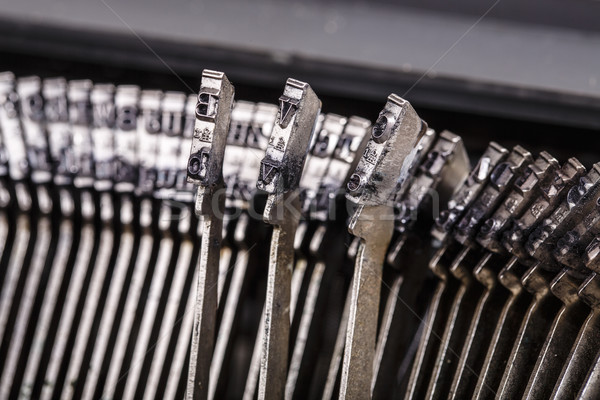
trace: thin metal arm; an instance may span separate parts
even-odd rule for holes
[[[215,332],[217,308],[217,282],[219,270],[220,250],[223,220],[214,216],[204,216],[203,223],[203,232],[198,271],[193,331],[191,346],[190,362],[189,366],[190,370],[187,398],[192,399],[204,398],[207,396],[209,371],[215,336]]]
[[[387,206],[365,206],[361,212],[361,219],[353,228],[353,233],[357,236],[362,238],[357,255],[351,290],[351,299],[346,336],[346,340],[340,390],[340,399],[367,399],[371,397],[371,375],[375,350],[378,314],[383,265],[387,249],[393,235],[394,223],[392,218],[380,220],[381,216],[393,216],[393,210]]]

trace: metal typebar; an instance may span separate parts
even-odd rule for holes
[[[593,195],[585,198],[584,210],[579,214],[571,215],[571,219],[575,221],[576,225],[557,241],[553,254],[555,258],[564,268],[552,281],[550,287],[551,291],[563,304],[552,324],[532,373],[524,395],[529,399],[548,398],[554,389],[546,382],[556,382],[567,360],[578,364],[578,360],[568,358],[572,347],[576,342],[577,335],[592,311],[583,296],[579,296],[580,287],[593,287],[586,281],[592,272],[585,267],[584,251],[590,244],[596,235],[600,234],[600,216],[597,212],[598,202],[598,195]],[[586,214],[585,218],[579,217]]]
[[[437,271],[446,277],[452,286],[457,284],[452,281],[458,281],[458,286],[455,294],[451,299],[451,304],[446,317],[445,327],[441,333],[441,341],[434,364],[427,391],[427,396],[438,397],[449,390],[462,348],[464,338],[469,326],[470,320],[483,288],[475,284],[471,273],[472,267],[484,255],[482,250],[475,242],[475,236],[480,227],[502,202],[517,178],[531,160],[531,154],[520,146],[516,146],[507,157],[505,161],[499,164],[491,173],[489,182],[480,195],[457,225],[454,236],[456,240],[463,245],[457,256],[448,265],[438,264]]]
[[[374,367],[373,398],[385,398],[390,384],[394,384],[400,364],[403,360],[402,355],[407,353],[419,326],[424,307],[419,307],[416,299],[424,284],[427,275],[426,262],[423,258],[429,253],[429,246],[419,239],[419,234],[414,231],[429,231],[439,208],[439,204],[445,204],[450,196],[465,179],[469,170],[469,161],[461,138],[447,131],[443,131],[435,143],[421,158],[423,162],[416,165],[406,192],[397,194],[397,212],[395,227],[398,237],[392,246],[387,258],[389,263],[399,272],[392,283],[393,290],[388,297],[378,338]],[[428,132],[421,140],[419,147],[431,146],[423,143],[429,135],[433,141],[433,133]]]
[[[406,398],[425,396],[427,390],[435,391],[448,384],[449,374],[444,371],[445,366],[435,362],[446,357],[453,358],[457,357],[452,338],[452,322],[446,321],[447,317],[458,318],[459,307],[468,291],[470,283],[463,270],[465,264],[481,256],[480,251],[473,243],[474,234],[484,218],[491,213],[501,200],[517,172],[526,160],[528,153],[518,147],[508,155],[506,150],[492,142],[461,189],[450,201],[450,209],[448,213],[443,213],[434,232],[444,242],[430,262],[429,267],[440,280],[437,286],[424,323],[425,329],[416,354],[408,384]],[[430,386],[435,382],[438,375],[444,375],[440,385]]]
[[[461,398],[472,395],[480,368],[502,305],[507,299],[509,292],[498,284],[496,277],[505,261],[504,249],[500,241],[503,230],[508,225],[512,218],[518,218],[527,208],[537,194],[540,184],[547,184],[559,163],[548,154],[543,152],[535,161],[527,167],[514,183],[514,187],[494,213],[482,226],[477,236],[477,241],[490,252],[472,266],[473,279],[471,283],[476,287],[483,289],[478,300],[471,311],[469,324],[459,359],[450,390],[453,398]]]
[[[549,215],[564,198],[571,187],[586,170],[576,159],[570,159],[557,171],[553,178],[548,184],[541,187],[541,193],[520,218],[514,221],[512,225],[503,235],[503,246],[513,255],[500,271],[497,278],[500,285],[509,291],[508,297],[501,307],[495,328],[490,340],[474,391],[474,398],[484,398],[494,394],[499,385],[506,365],[506,361],[503,355],[510,352],[527,307],[531,300],[530,294],[523,287],[520,283],[521,278],[528,268],[521,263],[527,262],[528,256],[524,248],[524,244],[530,232]],[[490,269],[483,265],[477,275],[484,277]]]
[[[306,203],[310,218],[317,225],[308,247],[308,257],[313,266],[294,347],[286,384],[286,399],[302,399],[307,397],[313,386],[320,388],[325,385],[325,380],[317,381],[319,377],[314,374],[315,365],[320,357],[330,362],[330,350],[323,345],[325,313],[329,310],[329,298],[336,274],[344,264],[346,253],[344,238],[348,233],[343,225],[330,222],[340,215],[346,216],[345,209],[340,203],[340,190],[347,182],[349,176],[356,166],[369,138],[371,122],[358,117],[349,117],[348,122],[339,126],[340,130],[335,129],[337,125],[329,126],[328,122],[341,122],[340,117],[330,119],[326,118],[324,126],[325,132],[321,132],[316,142],[320,150],[313,152],[315,157],[331,157],[326,164],[325,171],[315,193],[307,193]]]
[[[262,103],[257,104],[237,101],[234,107],[225,158],[233,161],[232,165],[226,164],[228,170],[233,166],[227,188],[228,192],[227,201],[239,216],[234,229],[232,242],[237,251],[231,262],[233,270],[230,288],[222,306],[223,312],[216,341],[211,368],[211,376],[209,384],[209,399],[220,398],[233,391],[236,397],[240,397],[242,389],[228,385],[230,363],[233,358],[233,348],[239,337],[239,322],[247,305],[244,301],[248,291],[255,282],[252,278],[257,271],[256,265],[262,261],[256,256],[259,251],[255,248],[267,239],[268,227],[261,221],[251,217],[254,211],[254,201],[257,197],[256,178],[260,171],[260,162],[268,144],[268,140],[275,122],[278,106]],[[257,382],[260,368],[260,352],[250,362],[254,363],[247,375],[247,382]],[[255,383],[249,391],[254,396],[256,389]],[[260,350],[261,341],[257,339],[256,352]],[[257,326],[257,332],[261,332],[263,326]]]
[[[425,135],[427,127],[407,101],[392,93],[373,127],[371,138],[355,171],[351,176],[347,185],[348,193],[347,198],[358,206],[349,224],[349,231],[361,240],[356,260],[352,287],[340,389],[340,399],[370,398],[377,325],[382,270],[387,250],[394,231],[394,212],[390,201],[398,190],[398,182],[405,183],[409,168],[418,148],[418,142]]]
[[[188,179],[198,185],[198,195],[195,207],[196,214],[203,217],[202,247],[198,267],[198,278],[191,350],[186,398],[197,400],[207,398],[209,374],[215,336],[220,248],[225,198],[223,191],[224,185],[222,171],[224,154],[234,94],[234,89],[224,73],[204,69],[202,76],[202,81],[196,109],[196,122],[188,167]]]
[[[596,164],[580,182],[569,190],[565,199],[542,224],[533,231],[524,247],[537,261],[525,274],[522,279],[522,285],[535,297],[528,309],[514,344],[497,395],[513,397],[522,395],[526,388],[528,380],[534,368],[534,361],[538,356],[553,320],[560,308],[560,301],[550,294],[550,286],[552,279],[560,272],[560,268],[552,257],[552,253],[558,240],[573,226],[576,220],[574,216],[592,207],[585,201],[600,189],[600,165]]]
[[[283,94],[280,98],[280,106],[276,119],[276,124],[271,134],[265,156],[261,162],[261,168],[257,183],[258,188],[267,192],[268,198],[263,217],[266,222],[274,226],[271,243],[264,322],[264,331],[258,394],[258,399],[282,399],[284,391],[288,360],[288,354],[290,319],[289,319],[294,236],[300,217],[300,208],[298,187],[314,127],[321,106],[321,102],[308,84],[289,78],[287,82]]]
[[[575,398],[580,389],[585,386],[583,392],[593,395],[591,388],[594,384],[593,380],[586,380],[589,370],[590,372],[596,361],[597,345],[600,340],[600,282],[598,260],[600,245],[600,237],[595,237],[584,251],[582,258],[590,272],[584,283],[579,287],[577,295],[592,310],[583,324],[565,361],[552,393],[552,398]]]

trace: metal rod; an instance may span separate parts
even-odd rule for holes
[[[258,393],[258,399],[283,399],[287,370],[289,345],[291,281],[294,252],[294,237],[300,218],[300,205],[298,187],[314,128],[321,105],[320,101],[308,84],[289,78],[287,82],[283,94],[280,98],[280,107],[277,115],[275,128],[271,134],[256,186],[269,194],[263,216],[264,221],[274,226],[272,235],[268,274],[261,362]]]
[[[596,359],[596,355],[598,350],[597,345],[600,340],[600,278],[594,271],[580,287],[578,294],[581,298],[592,310],[578,334],[576,339],[566,360],[556,384],[551,394],[551,398],[575,398],[579,390],[585,385],[590,384],[585,382],[588,373],[592,368]]]
[[[349,225],[350,232],[361,240],[355,264],[353,283],[351,289],[352,296],[350,305],[340,389],[340,399],[370,398],[376,338],[382,270],[387,250],[394,231],[394,212],[390,202],[399,189],[398,184],[404,184],[411,164],[418,149],[417,144],[426,131],[426,127],[409,103],[392,93],[373,128],[371,138],[347,186],[348,191],[347,198],[358,206]]]
[[[212,357],[216,326],[218,280],[225,198],[222,167],[227,136],[229,129],[231,111],[233,104],[234,89],[224,73],[204,69],[202,76],[202,81],[196,109],[196,122],[188,168],[188,181],[199,185],[195,209],[197,215],[203,217],[202,243],[198,266],[198,277],[188,380],[186,394],[186,399],[201,400],[207,399],[208,389],[209,371]]]
[[[452,273],[458,278],[465,276],[477,278],[469,281],[472,286],[471,292],[480,292],[475,298],[463,303],[463,307],[473,307],[468,315],[470,319],[463,322],[469,324],[468,330],[458,335],[467,339],[461,344],[456,343],[451,347],[456,351],[463,349],[457,361],[458,367],[454,374],[451,393],[454,398],[460,398],[471,395],[474,388],[475,378],[483,361],[484,350],[487,346],[501,306],[508,297],[508,291],[502,290],[497,283],[495,277],[501,268],[505,250],[500,240],[504,230],[509,224],[510,218],[519,218],[533,200],[535,195],[539,195],[537,188],[542,184],[546,184],[554,177],[552,173],[559,164],[549,153],[542,152],[535,162],[527,166],[522,174],[518,175],[513,188],[500,205],[483,224],[477,235],[477,240],[482,247],[488,250],[481,260],[475,263],[473,270],[466,270],[457,274],[458,270]],[[496,304],[494,308],[486,312],[481,311],[490,307],[488,303]],[[476,329],[487,330],[487,334],[479,334]],[[459,324],[454,323],[454,330],[458,331]]]
[[[569,159],[556,173],[553,179],[547,184],[541,186],[541,195],[527,208],[522,216],[513,222],[512,226],[503,234],[502,243],[506,250],[514,255],[498,273],[498,283],[509,291],[509,296],[502,307],[483,362],[474,392],[474,398],[484,398],[494,394],[498,387],[506,364],[497,361],[510,352],[520,325],[532,296],[524,289],[520,282],[527,269],[519,260],[527,260],[529,256],[525,250],[524,245],[530,233],[544,220],[548,217],[563,200],[571,187],[578,181],[580,176],[585,172],[585,168],[575,159]],[[486,273],[484,268],[481,273]]]
[[[491,211],[486,207],[498,199],[498,193],[495,186],[490,186],[489,181],[492,176],[498,177],[494,173],[508,155],[508,151],[492,142],[473,170],[449,201],[449,210],[440,214],[432,234],[443,244],[429,263],[429,267],[437,277],[439,281],[424,321],[424,328],[407,385],[406,398],[419,398],[425,396],[435,364],[436,356],[440,350],[442,336],[444,332],[446,323],[446,317],[450,311],[450,307],[461,286],[461,281],[453,277],[451,273],[451,267],[456,259],[462,254],[473,250],[469,245],[474,228],[468,229],[472,218],[476,225],[485,214]],[[466,246],[462,246],[451,234],[457,235],[454,228],[458,225],[466,233],[461,237]],[[477,204],[479,212],[478,218],[465,217],[467,213]],[[489,203],[481,204],[482,193],[487,193],[486,197]]]
[[[531,256],[540,261],[530,268],[522,279],[523,286],[534,295],[534,299],[529,308],[518,335],[501,382],[498,395],[511,397],[522,395],[526,388],[528,379],[533,371],[535,362],[551,326],[554,318],[560,309],[560,301],[550,293],[551,280],[560,272],[561,268],[552,255],[557,243],[579,220],[580,213],[587,214],[596,207],[595,196],[600,189],[600,164],[595,164],[585,177],[581,178],[579,184],[569,190],[565,199],[539,227],[531,234],[525,247]]]

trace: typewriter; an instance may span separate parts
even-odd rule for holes
[[[266,54],[225,44],[234,34],[198,45],[176,37],[177,28],[156,25],[156,36],[144,35],[135,10],[102,1],[76,17],[76,2],[65,2],[74,15],[38,2],[10,2],[1,16],[0,71],[0,399],[513,399],[600,399],[600,161],[593,138],[600,126],[598,92],[593,72],[598,36],[586,2],[570,9],[587,36],[576,41],[565,32],[577,25],[552,13],[536,15],[528,7],[519,18],[499,6],[499,20],[467,25],[467,33],[481,23],[481,40],[509,24],[536,22],[536,26],[515,25],[526,45],[542,37],[581,60],[580,65],[554,63],[547,68],[573,67],[577,72],[556,83],[541,73],[530,88],[509,74],[487,82],[496,69],[458,73],[440,60],[421,69],[407,62],[389,70],[390,59],[360,64],[364,57],[386,54],[395,38],[384,35],[389,24],[382,23],[381,44],[370,54],[354,54],[354,65],[341,48],[333,61],[323,56],[331,42],[297,44],[315,53],[285,52],[265,38]],[[221,6],[172,6],[173,18],[223,21],[232,31],[243,18],[298,27],[297,41],[311,39],[311,23],[322,23],[326,37],[345,31],[344,42],[367,39],[356,35],[357,24],[393,19],[405,22],[407,31],[443,18],[456,22],[479,12],[464,1],[454,21],[435,0],[401,10],[382,2],[332,10],[313,3],[286,7],[261,1],[256,4],[234,3],[225,18]],[[34,4],[45,18],[25,22],[26,10]],[[532,60],[524,54],[514,65],[522,67]],[[76,23],[87,20],[96,30]]]

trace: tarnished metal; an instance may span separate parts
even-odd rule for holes
[[[49,399],[57,388],[61,388],[61,367],[70,358],[73,348],[70,337],[78,328],[80,310],[92,270],[93,260],[99,245],[96,234],[95,221],[96,210],[93,190],[93,157],[90,130],[91,114],[90,93],[92,86],[91,81],[70,81],[68,87],[69,116],[73,157],[73,184],[75,188],[73,195],[75,210],[74,214],[76,219],[79,212],[82,220],[79,234],[80,238],[79,246],[72,249],[78,254],[74,261],[71,279],[64,303],[64,307],[57,324],[56,339],[55,343],[45,345],[51,348],[49,359],[46,368],[40,368],[36,377],[31,394],[33,398]],[[38,383],[43,379],[43,386]]]
[[[52,181],[52,168],[49,151],[46,130],[44,106],[44,96],[42,96],[42,82],[40,78],[35,76],[18,79],[16,89],[20,100],[21,112],[21,120],[29,164],[32,170],[31,175],[32,181],[38,184],[44,184]]]
[[[307,84],[289,79],[279,106],[233,100],[233,89],[222,72],[205,71],[199,95],[53,78],[0,74],[0,397],[28,399],[68,399],[287,398],[528,398],[595,398],[599,396],[600,285],[600,163],[587,172],[575,158],[560,165],[545,151],[534,157],[518,145],[511,153],[492,142],[467,177],[468,159],[461,138],[446,131],[436,136],[405,101],[392,94],[372,130],[367,120],[319,113],[320,102]]]
[[[12,332],[10,321],[15,319],[16,309],[19,303],[19,292],[22,288],[32,262],[29,248],[33,248],[36,238],[36,231],[29,227],[36,227],[37,222],[33,215],[36,205],[36,193],[30,193],[26,182],[29,172],[29,166],[26,154],[25,146],[19,122],[18,105],[18,96],[14,89],[15,83],[15,76],[9,72],[0,73],[0,129],[4,153],[6,157],[3,163],[5,168],[3,181],[10,181],[14,187],[15,206],[14,211],[16,215],[14,244],[4,249],[3,260],[8,269],[3,275],[2,296],[2,307],[0,307],[0,341],[8,343],[3,347],[7,348]],[[0,357],[1,365],[5,362],[4,352]]]
[[[269,137],[276,122],[278,107],[273,105],[258,103],[252,128],[248,130],[247,143],[248,156],[246,158],[247,168],[243,168],[240,172],[239,196],[244,200],[240,202],[242,209],[251,209],[255,204],[250,204],[250,194],[257,194],[256,198],[263,195],[256,188],[256,177],[260,172],[262,158],[268,145]],[[243,399],[254,399],[258,388],[264,332],[264,304],[259,319],[254,342],[254,346],[243,392]],[[252,231],[251,238],[255,240],[251,245],[259,244],[268,238],[269,232],[266,232],[264,223],[257,224],[250,220],[246,227],[246,232]],[[238,242],[243,240],[241,228],[236,234]],[[247,243],[242,248],[248,252],[251,244]],[[262,265],[262,259],[258,258],[258,262]],[[295,311],[290,308],[290,316]],[[244,223],[244,217],[240,222]]]
[[[417,297],[424,284],[427,272],[423,265],[427,262],[424,258],[430,248],[416,236],[411,234],[419,222],[419,230],[430,230],[433,218],[439,211],[439,204],[445,204],[452,193],[465,179],[469,171],[469,162],[461,138],[444,130],[430,150],[421,157],[425,160],[416,168],[403,197],[397,198],[398,207],[395,228],[399,235],[388,254],[388,262],[401,271],[392,284],[392,291],[385,308],[377,342],[374,366],[374,377],[372,388],[374,398],[385,398],[390,386],[394,381],[399,366],[402,360],[395,355],[407,353],[419,326],[419,320],[424,309],[418,306]]]
[[[130,227],[130,215],[119,212],[119,198],[109,193],[113,186],[113,179],[115,168],[113,127],[115,119],[114,96],[115,86],[103,84],[93,86],[89,94],[89,103],[91,110],[89,117],[91,121],[89,133],[93,146],[91,153],[93,161],[93,180],[83,179],[74,181],[77,186],[86,187],[91,183],[95,193],[93,201],[95,209],[100,211],[99,225],[95,231],[97,246],[95,257],[90,258],[88,267],[91,271],[90,283],[79,319],[78,329],[74,336],[71,355],[53,385],[49,385],[44,392],[45,399],[51,396],[65,398],[82,397],[88,371],[97,373],[92,364],[91,352],[98,343],[110,336],[110,325],[102,322],[103,311],[113,317],[116,298],[111,299],[108,292],[121,239],[121,223],[126,227]],[[84,110],[87,94],[84,93],[77,111],[71,108],[69,118],[78,118],[77,126],[81,126],[87,116]],[[82,147],[88,142],[82,127],[74,131],[74,138],[80,136]],[[87,83],[81,83],[85,91]],[[75,153],[85,156],[86,152]],[[127,241],[132,236],[125,235]],[[90,368],[82,368],[83,364]],[[122,249],[128,253],[128,248]],[[115,291],[119,285],[114,285]],[[90,333],[97,332],[96,336]]]
[[[256,177],[260,171],[260,162],[268,143],[268,139],[275,121],[277,110],[277,106],[261,103],[238,102],[234,106],[225,157],[225,164],[230,174],[227,183],[228,196],[226,201],[239,215],[233,229],[233,245],[236,251],[230,263],[233,267],[230,287],[222,308],[222,315],[213,356],[209,386],[209,399],[220,398],[233,389],[227,386],[228,376],[228,367],[233,355],[233,348],[238,338],[237,326],[243,312],[245,295],[253,283],[251,279],[252,275],[256,271],[253,265],[262,261],[253,249],[268,238],[267,228],[262,222],[251,218],[249,212],[256,194]],[[243,395],[253,397],[256,391],[260,365],[260,355],[262,326],[257,326],[258,333],[255,343],[256,355],[252,357],[251,364],[246,380],[248,386]],[[241,387],[235,394],[242,393]]]
[[[202,245],[198,267],[196,297],[188,382],[186,394],[186,398],[195,400],[207,398],[209,374],[215,336],[217,304],[217,290],[219,267],[220,248],[225,198],[223,191],[222,165],[233,103],[234,89],[223,72],[204,70],[196,111],[196,122],[188,166],[188,180],[198,185],[198,195],[195,206],[196,214],[203,217]]]
[[[110,189],[113,185],[112,177],[115,173],[114,134],[113,130],[115,121],[115,111],[114,98],[115,86],[111,84],[98,84],[94,86],[90,95],[92,107],[92,124],[93,128],[91,133],[93,142],[94,164],[95,177],[94,188],[99,191],[105,191]]]
[[[90,128],[92,119],[90,95],[93,85],[91,81],[87,80],[77,80],[75,81],[70,81],[67,94],[69,106],[69,115],[70,127],[72,136],[71,140],[74,162],[73,161],[74,169],[73,173],[74,177],[74,185],[79,188],[89,188],[93,186],[94,172],[93,149],[93,145]]]
[[[590,358],[593,353],[588,342],[595,335],[589,331],[594,327],[594,281],[587,279],[590,271],[584,268],[584,251],[587,245],[593,246],[593,238],[597,231],[596,194],[586,199],[588,211],[577,211],[567,214],[567,219],[560,224],[572,225],[568,220],[579,222],[558,241],[554,253],[557,260],[566,267],[551,282],[551,292],[562,301],[563,305],[557,314],[547,336],[529,381],[525,394],[528,398],[543,398],[552,394],[552,387],[539,383],[553,381],[561,376],[554,392],[574,396],[583,379],[582,372],[590,363]],[[582,220],[579,215],[587,215]]]
[[[454,297],[449,312],[427,391],[427,396],[437,397],[447,392],[451,386],[455,371],[475,307],[482,294],[482,287],[475,284],[472,274],[472,267],[482,255],[479,248],[473,242],[476,234],[482,224],[495,210],[512,188],[513,184],[531,160],[531,154],[518,145],[507,157],[506,161],[500,164],[491,172],[489,184],[485,188],[456,227],[455,238],[464,245],[458,255],[448,267],[448,276],[450,280],[458,280],[460,284]],[[441,272],[442,265],[440,263],[437,270]]]
[[[373,127],[370,141],[347,185],[347,198],[357,206],[349,224],[349,231],[361,240],[356,260],[352,286],[340,388],[340,399],[370,398],[373,362],[374,358],[382,270],[387,250],[394,231],[394,216],[393,207],[390,203],[398,189],[398,183],[404,184],[411,163],[417,152],[417,144],[426,131],[427,127],[407,101],[392,93]]]
[[[528,268],[520,262],[527,262],[528,258],[524,251],[523,243],[534,228],[547,217],[564,198],[570,188],[585,170],[581,164],[575,159],[569,159],[555,174],[548,184],[540,186],[540,193],[534,201],[503,235],[503,244],[513,255],[509,261],[504,265],[498,274],[498,285],[494,279],[493,270],[484,265],[476,270],[478,280],[484,280],[487,285],[494,285],[498,287],[499,293],[503,293],[502,288],[508,289],[508,296],[501,307],[498,316],[497,322],[490,340],[480,372],[475,389],[474,398],[480,398],[493,395],[499,386],[506,364],[503,354],[507,354],[512,347],[527,307],[531,300],[531,295],[520,285],[520,280]]]
[[[161,398],[165,392],[164,374],[171,368],[171,361],[177,356],[168,349],[176,347],[177,331],[179,318],[193,319],[193,311],[182,317],[187,300],[195,300],[192,289],[195,282],[192,278],[196,268],[196,258],[199,253],[201,239],[197,236],[199,222],[193,212],[194,191],[193,185],[187,182],[187,164],[194,127],[197,95],[189,95],[185,101],[184,127],[181,135],[176,136],[179,141],[179,154],[174,158],[178,160],[175,188],[169,199],[163,200],[160,215],[161,221],[160,252],[157,258],[156,275],[149,290],[144,319],[137,339],[133,340],[136,347],[130,363],[123,365],[121,374],[127,376],[117,384],[116,395],[123,398]],[[180,113],[184,96],[177,96],[179,106],[174,107],[174,112]],[[182,370],[182,364],[172,369],[180,369],[179,378],[186,375]],[[140,149],[139,154],[145,154]],[[167,223],[169,227],[165,230]]]
[[[448,203],[448,208],[441,211],[432,232],[432,236],[440,242],[444,241],[452,231],[455,225],[483,189],[491,173],[498,163],[504,160],[508,151],[496,143],[491,142],[467,178],[457,190]]]
[[[486,218],[493,213],[512,187],[512,184],[531,159],[530,154],[518,146],[509,154],[499,146],[492,144],[483,156],[463,186],[450,201],[452,207],[448,213],[442,215],[435,230],[439,237],[443,238],[454,229],[453,234],[439,250],[430,263],[430,268],[440,280],[425,321],[425,329],[416,357],[408,384],[407,398],[429,395],[437,396],[449,390],[462,346],[461,343],[465,336],[473,309],[480,295],[481,287],[474,285],[470,269],[482,255],[481,250],[473,242],[479,227]],[[461,204],[468,204],[468,208],[462,209]]]
[[[298,188],[315,123],[322,104],[308,84],[289,78],[287,82],[280,103],[275,126],[271,134],[265,156],[261,162],[261,167],[256,187],[265,191],[269,194],[263,216],[265,221],[273,226],[268,274],[267,291],[264,315],[264,331],[258,393],[258,399],[279,399],[283,397],[287,370],[290,321],[290,302],[294,236],[300,217],[300,206]]]
[[[463,326],[464,342],[458,341],[454,346],[455,351],[461,350],[450,391],[453,398],[462,398],[473,394],[478,373],[483,363],[485,353],[500,311],[509,293],[498,284],[496,277],[505,262],[504,249],[497,241],[511,218],[518,218],[538,193],[537,189],[540,183],[545,183],[552,178],[552,173],[559,163],[547,153],[542,153],[535,162],[529,165],[514,183],[514,187],[490,218],[485,222],[477,235],[477,241],[492,254],[486,254],[470,268],[462,271],[459,276],[464,275],[468,276],[472,274],[475,279],[468,281],[479,295],[468,301],[471,308],[465,316],[469,318],[468,327]],[[458,330],[458,324],[453,328]]]
[[[531,202],[538,193],[538,186],[547,185],[549,180],[553,178],[553,173],[559,166],[559,162],[546,152],[542,152],[535,162],[529,165],[515,183],[513,191],[508,195],[506,199],[490,218],[485,221],[477,235],[477,241],[484,247],[493,252],[499,253],[505,251],[501,244],[501,237],[503,232],[512,220],[520,218]]]
[[[151,224],[134,220],[134,226],[142,225],[142,233],[140,239],[134,232],[134,243],[139,240],[139,250],[131,255],[128,269],[131,279],[128,287],[123,289],[125,296],[123,317],[119,323],[119,332],[115,339],[113,355],[110,359],[100,394],[94,395],[110,398],[132,398],[129,384],[138,382],[143,361],[151,331],[147,325],[155,318],[160,320],[161,314],[157,312],[156,298],[161,295],[156,292],[169,282],[166,277],[172,245],[172,236],[166,233],[170,225],[171,209],[168,203],[159,204],[146,198],[143,202],[142,216],[146,220],[150,212]],[[129,183],[129,188],[116,185],[115,190],[140,191],[134,184],[140,181],[137,173],[139,160],[145,156],[143,146],[139,147],[136,132],[139,113],[138,98],[139,92],[138,88],[124,87],[118,86],[116,96],[117,128],[115,140],[119,143],[119,131],[129,130],[122,146],[125,150],[117,151],[117,171],[121,170],[122,182]],[[174,164],[178,158],[181,136],[181,128],[172,133],[163,124],[158,140],[168,137],[174,143],[163,146],[154,153],[148,153],[149,159],[156,159],[157,176],[173,175]],[[185,98],[182,93],[167,92],[160,107],[168,116],[172,113],[175,120],[181,119]],[[174,179],[157,180],[154,195],[160,199],[173,189]],[[134,95],[137,102],[117,102],[120,93]],[[166,162],[158,163],[158,159],[166,159]]]
[[[140,89],[139,87],[131,85],[118,86],[115,95],[115,113],[116,111],[114,140],[116,163],[116,177],[115,190],[122,192],[132,192],[138,181],[138,158],[137,145],[138,147],[137,129]]]
[[[303,387],[297,384],[302,358],[307,356],[311,351],[305,351],[308,337],[307,327],[314,313],[318,288],[323,280],[325,269],[324,264],[318,264],[314,263],[309,250],[310,243],[317,233],[318,223],[310,220],[310,212],[317,207],[316,201],[323,178],[326,173],[337,143],[346,123],[346,118],[333,114],[322,115],[318,118],[305,163],[305,167],[299,184],[301,208],[304,217],[297,228],[294,242],[295,254],[295,263],[292,275],[292,282],[290,322],[290,333],[291,351],[284,397],[288,399],[298,398],[298,391],[302,391]],[[303,310],[297,314],[295,310]],[[301,289],[306,286],[305,292]]]
[[[587,375],[585,383],[577,395],[577,398],[583,400],[592,400],[597,398],[600,394],[599,388],[600,386],[600,352],[597,353],[594,365]]]
[[[72,179],[73,161],[73,156],[70,127],[69,122],[69,113],[67,99],[67,81],[63,78],[53,78],[44,80],[43,85],[44,105],[50,154],[54,168],[54,183],[59,186],[71,184]]]
[[[100,164],[105,169],[98,170],[99,162],[95,163],[96,173],[100,172],[104,185],[113,190],[114,211],[119,222],[119,235],[115,235],[112,247],[103,257],[108,258],[102,290],[108,290],[102,312],[96,313],[94,324],[99,324],[99,332],[96,338],[89,341],[88,348],[92,348],[89,369],[80,375],[86,376],[76,386],[74,391],[68,387],[71,397],[89,399],[99,397],[106,391],[106,396],[112,396],[115,389],[114,384],[105,389],[105,383],[113,384],[116,366],[123,357],[124,340],[128,336],[133,317],[131,311],[135,306],[135,299],[141,285],[140,268],[151,256],[148,246],[150,233],[154,226],[150,223],[142,223],[141,229],[136,229],[139,224],[138,217],[148,221],[151,208],[147,202],[141,210],[136,208],[137,203],[132,195],[134,178],[129,178],[120,185],[116,174],[125,170],[137,170],[135,148],[135,142],[131,143],[131,139],[135,139],[131,131],[135,130],[136,124],[139,88],[127,85],[114,88],[103,85],[97,88],[96,99],[92,98],[95,109],[94,120],[99,127],[92,133],[94,141],[98,135],[108,142],[112,140],[112,148],[93,150],[105,151],[106,159]],[[125,131],[125,149],[117,150],[117,134]],[[132,165],[127,168],[121,168],[127,158]],[[94,153],[95,160],[102,159]]]
[[[24,371],[23,365],[28,355],[27,343],[31,340],[47,285],[47,280],[41,278],[50,273],[53,261],[47,254],[55,254],[59,234],[57,230],[59,223],[53,216],[57,217],[60,211],[55,203],[56,198],[48,185],[32,185],[32,169],[27,157],[27,152],[21,117],[21,108],[14,75],[3,72],[0,76],[0,126],[7,152],[10,177],[14,181],[19,213],[26,212],[28,216],[18,217],[17,227],[25,231],[21,241],[14,247],[9,260],[10,274],[5,281],[8,287],[3,287],[0,320],[0,369],[2,373],[0,380],[0,396],[8,398],[18,392]]]
[[[565,199],[541,225],[531,234],[525,247],[531,256],[535,257],[538,261],[526,272],[522,279],[523,286],[534,296],[534,300],[529,307],[517,336],[502,379],[499,388],[498,395],[512,397],[516,395],[522,395],[526,388],[528,380],[534,368],[534,361],[538,356],[554,318],[560,309],[560,301],[550,293],[551,280],[560,272],[560,267],[553,258],[551,252],[560,238],[577,222],[576,216],[595,206],[595,203],[587,200],[595,196],[599,188],[600,170],[596,164],[580,182],[569,190]]]
[[[27,159],[27,151],[26,149],[19,117],[19,98],[15,86],[15,75],[9,72],[0,73],[0,128],[2,131],[7,154],[9,154],[8,161],[8,166],[11,179],[18,182],[24,179],[29,173],[29,163]]]
[[[559,376],[573,344],[576,342],[577,334],[590,314],[590,309],[587,302],[578,295],[580,286],[592,287],[585,282],[591,271],[585,268],[583,253],[595,236],[599,233],[600,217],[597,211],[598,203],[598,195],[591,195],[585,199],[586,204],[581,214],[568,215],[577,224],[563,236],[557,243],[553,253],[557,261],[566,267],[551,282],[551,292],[562,301],[563,305],[556,315],[540,353],[526,389],[525,394],[528,398],[547,398],[552,392],[552,387],[542,383],[555,381]],[[587,215],[582,220],[579,215]]]
[[[67,101],[67,83],[63,78],[44,79],[42,90],[44,97],[46,128],[51,138],[50,155],[55,166],[54,179],[55,189],[51,192],[56,211],[60,210],[60,222],[54,221],[58,229],[52,233],[57,236],[56,247],[48,250],[55,253],[51,264],[44,267],[47,272],[47,281],[38,287],[34,307],[38,311],[32,314],[25,336],[33,338],[31,343],[24,342],[19,359],[19,367],[12,379],[11,397],[31,398],[38,398],[41,388],[38,378],[38,373],[46,369],[45,356],[53,346],[56,337],[52,328],[57,317],[62,311],[64,294],[68,290],[71,279],[73,266],[80,241],[79,231],[81,227],[78,216],[79,212],[72,186],[73,179],[74,161],[71,149],[71,137]],[[20,345],[15,343],[11,351]],[[35,330],[32,321],[37,321]]]
[[[313,368],[318,359],[327,349],[323,348],[322,340],[323,332],[323,320],[327,311],[330,291],[339,265],[343,264],[345,256],[343,224],[326,223],[341,215],[345,215],[340,208],[339,193],[359,160],[361,153],[369,139],[370,123],[362,118],[352,117],[344,124],[345,120],[338,118],[333,119],[341,125],[337,128],[328,126],[326,117],[324,129],[315,145],[322,147],[315,157],[330,157],[326,166],[315,195],[309,195],[312,199],[312,203],[309,207],[309,218],[313,219],[317,225],[308,245],[308,262],[312,264],[311,273],[294,346],[287,379],[285,397],[289,399],[301,399],[308,397],[311,381],[314,375]]]
[[[324,222],[328,219],[337,217],[332,212],[331,207],[334,203],[337,192],[348,180],[350,175],[356,166],[364,149],[368,142],[369,137],[368,133],[371,127],[370,121],[359,117],[354,116],[349,118],[338,138],[331,138],[327,140],[327,144],[334,141],[336,146],[332,149],[328,147],[329,151],[333,152],[321,181],[317,196],[314,201],[313,205],[310,209],[310,217],[316,220]]]
[[[580,330],[563,366],[559,377],[551,395],[554,398],[573,398],[592,399],[598,397],[598,371],[600,360],[597,344],[600,339],[600,279],[596,272],[592,272],[579,288],[578,295],[592,310]],[[598,244],[593,242],[587,248],[591,250]]]

